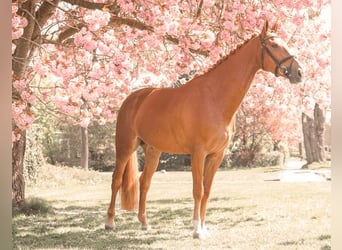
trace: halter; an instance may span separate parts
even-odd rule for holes
[[[279,61],[278,60],[272,53],[268,47],[266,46],[265,41],[269,39],[276,37],[274,36],[270,36],[263,38],[260,35],[259,37],[262,47],[261,53],[261,57],[262,69],[264,69],[264,49],[267,53],[272,59],[276,65],[274,73],[277,78],[278,76],[278,70],[281,69],[283,70],[283,74],[287,76],[288,78],[291,74],[291,70],[292,66],[295,56],[291,55]],[[287,67],[281,65],[284,63],[292,58],[290,65]]]

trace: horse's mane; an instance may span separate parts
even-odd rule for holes
[[[222,57],[206,71],[202,74],[205,74],[217,67],[219,65],[226,60],[232,55],[234,54],[242,47],[248,42],[252,39],[257,36],[257,34],[253,34],[251,37],[235,47],[235,48],[231,50],[229,54]]]
[[[205,74],[211,71],[217,67],[219,65],[228,59],[230,56],[234,54],[242,47],[252,39],[256,37],[259,34],[254,33],[250,38],[244,41],[229,52],[229,54],[223,56],[214,64],[204,72],[202,73],[197,74],[195,73],[193,77],[189,80],[183,83],[179,81],[172,86],[174,88],[178,88],[192,80]]]

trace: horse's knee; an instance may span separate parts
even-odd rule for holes
[[[114,218],[115,214],[114,207],[112,207],[110,206],[107,211],[107,217],[110,218]]]
[[[203,193],[202,199],[208,200],[207,199],[209,198],[210,194],[210,190],[206,190],[206,188]]]
[[[202,187],[198,188],[194,188],[193,191],[193,196],[195,200],[201,200],[204,194],[204,191]]]
[[[140,193],[144,193],[147,192],[148,187],[146,181],[141,179],[140,177],[139,184]]]

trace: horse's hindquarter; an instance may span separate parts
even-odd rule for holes
[[[192,153],[195,147],[203,147],[208,153],[222,150],[227,144],[229,136],[227,128],[227,125],[223,124],[222,120],[209,103],[209,99],[199,91],[195,89],[179,88],[175,89],[154,89],[144,100],[138,108],[134,121],[134,127],[138,136],[146,143],[155,147],[161,151],[175,153]]]

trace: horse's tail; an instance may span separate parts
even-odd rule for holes
[[[131,156],[127,163],[123,176],[121,190],[121,208],[129,211],[134,210],[138,208],[138,190],[139,184],[138,173],[138,169],[137,154],[135,151]]]

